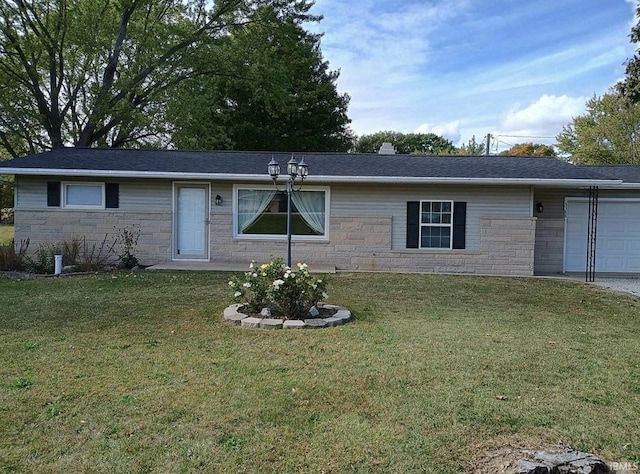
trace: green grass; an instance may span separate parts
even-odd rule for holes
[[[491,447],[513,442],[535,447],[560,440],[616,461],[640,462],[640,301],[573,282],[436,275],[340,274],[331,277],[330,302],[347,305],[356,317],[353,323],[333,329],[297,331],[260,331],[228,326],[221,321],[221,311],[229,303],[228,273],[125,273],[40,280],[0,279],[0,472],[327,472],[463,472],[469,460]]]
[[[10,242],[14,237],[14,225],[0,224],[0,245],[6,244]]]

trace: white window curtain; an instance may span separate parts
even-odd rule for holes
[[[276,194],[275,190],[238,190],[238,229],[240,233],[243,233],[263,212],[272,200]]]
[[[312,229],[322,235],[325,235],[325,193],[321,191],[300,191],[292,193],[292,200],[298,211],[301,216]]]

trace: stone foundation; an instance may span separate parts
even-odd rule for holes
[[[340,271],[374,271],[487,274],[500,275],[532,275],[534,271],[534,253],[536,237],[536,219],[529,217],[482,217],[480,221],[480,248],[456,250],[440,250],[392,248],[392,216],[332,216],[328,240],[293,240],[293,257],[295,262],[304,261],[311,265],[333,267]],[[105,237],[112,243],[119,228],[140,229],[140,235],[135,253],[141,264],[148,265],[171,261],[172,224],[170,212],[139,212],[115,210],[85,211],[84,210],[17,210],[15,217],[16,240],[30,238],[30,251],[35,252],[39,244],[60,242],[75,237],[86,238],[88,243],[101,243]],[[228,264],[247,264],[251,261],[269,261],[273,255],[286,255],[286,240],[232,238],[232,213],[211,214],[211,236],[210,261]]]

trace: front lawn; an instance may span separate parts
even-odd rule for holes
[[[343,274],[332,276],[329,302],[347,306],[357,318],[350,324],[333,329],[277,331],[249,330],[223,324],[220,314],[229,301],[228,273],[153,273],[149,272],[33,280],[0,279],[0,472],[333,472],[463,472],[483,451],[506,444],[536,447],[562,441],[614,461],[640,462],[640,300],[571,282],[442,275]]]

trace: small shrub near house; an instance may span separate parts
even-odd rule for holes
[[[39,274],[54,274],[55,255],[62,255],[63,265],[75,272],[92,272],[108,270],[113,268],[130,269],[139,264],[135,252],[140,230],[134,229],[122,228],[116,230],[116,236],[112,238],[107,233],[100,242],[88,242],[86,237],[75,236],[70,239],[58,243],[49,242],[40,244],[34,252],[28,252],[29,240],[22,241],[17,246],[14,240],[5,245],[0,245],[0,271],[23,271]]]
[[[118,253],[118,258],[119,260],[118,267],[122,269],[132,269],[140,264],[135,254],[141,230],[135,227],[129,228],[127,227],[116,229],[116,239],[114,243],[118,245],[120,249]]]
[[[0,271],[21,271],[25,269],[24,264],[25,259],[29,245],[29,239],[23,240],[17,246],[14,239],[12,239],[8,244],[0,244]]]
[[[319,278],[309,273],[307,264],[299,263],[293,268],[288,267],[280,257],[276,257],[269,262],[258,266],[255,262],[251,263],[250,270],[241,277],[233,279],[229,282],[235,301],[242,303],[247,313],[256,314],[261,312],[263,308],[269,308],[272,317],[277,317],[285,319],[302,319],[308,317],[309,310],[327,298],[326,288],[327,284],[326,278]]]

